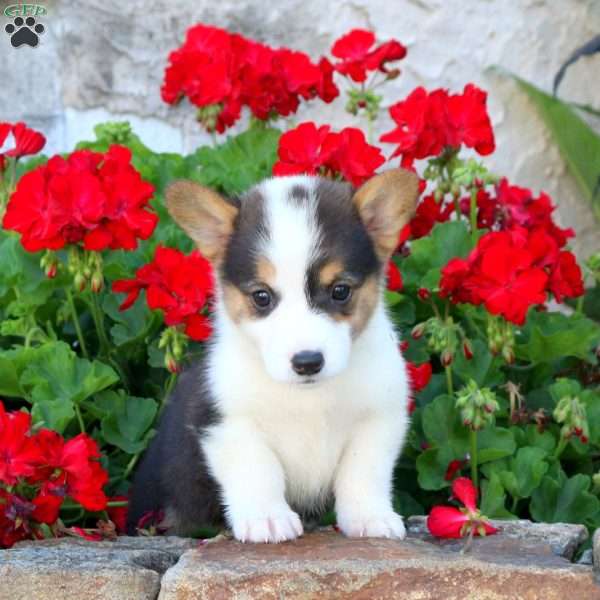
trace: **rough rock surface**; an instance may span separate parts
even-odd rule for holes
[[[0,551],[0,600],[154,600],[159,592],[162,574],[175,563],[183,552],[197,545],[197,541],[172,537],[158,538],[131,538],[123,537],[114,542],[89,542],[78,539],[64,539],[22,543],[10,550]]]
[[[542,545],[549,545],[556,555],[571,560],[578,547],[587,539],[589,535],[585,526],[576,524],[554,523],[536,523],[526,520],[492,520],[493,524],[502,531],[503,536]],[[415,516],[408,519],[408,533],[414,535],[427,536],[426,517]],[[446,543],[462,545],[461,541],[455,542],[449,539]]]
[[[489,600],[512,599],[529,600],[600,599],[600,590],[590,567],[575,565],[555,555],[547,545],[499,535],[476,541],[470,553],[460,555],[456,546],[430,542],[412,537],[402,542],[371,539],[349,540],[333,532],[317,532],[294,542],[273,546],[245,545],[230,541],[212,544],[186,552],[175,566],[167,571],[163,579],[159,600],[196,600],[214,598],[304,599],[308,598],[331,599],[337,598],[376,599],[401,598],[405,600]]]
[[[50,152],[71,150],[76,141],[91,136],[94,123],[108,119],[130,119],[143,140],[157,150],[190,151],[209,138],[201,135],[192,110],[187,104],[172,109],[160,100],[159,90],[168,52],[180,44],[187,27],[201,21],[238,31],[274,45],[287,45],[310,52],[315,57],[327,52],[335,38],[354,27],[370,27],[383,39],[395,36],[407,45],[410,53],[402,65],[403,75],[384,89],[386,105],[404,97],[416,84],[460,90],[471,80],[489,90],[491,115],[497,132],[498,151],[488,162],[498,173],[507,175],[516,183],[548,191],[557,201],[563,226],[574,226],[578,234],[576,246],[585,256],[597,246],[597,226],[536,110],[513,83],[489,69],[496,64],[549,91],[555,72],[574,48],[596,35],[600,28],[600,3],[594,0],[568,1],[568,9],[556,10],[556,0],[540,0],[468,2],[461,0],[330,0],[283,0],[269,4],[256,0],[130,0],[126,3],[119,0],[45,0],[49,14],[41,19],[47,29],[38,48],[12,48],[5,33],[0,30],[0,82],[0,120],[24,119],[48,133]],[[582,59],[568,71],[561,88],[561,97],[599,108],[600,80],[597,76],[598,56]],[[331,105],[314,103],[297,117],[297,121],[309,116],[319,122],[330,122],[339,127],[356,122],[343,111],[343,98]],[[390,128],[383,120],[378,133]],[[0,16],[2,31],[8,18]],[[15,2],[6,0],[0,7]]]
[[[170,538],[120,538],[115,542],[89,542],[73,539],[21,543],[11,550],[0,551],[0,600],[127,600],[266,599],[355,598],[359,599],[456,600],[467,598],[471,600],[557,600],[567,598],[600,600],[600,587],[591,566],[573,564],[565,558],[584,538],[579,525],[535,525],[525,521],[501,524],[502,534],[474,540],[471,552],[461,555],[462,541],[433,539],[423,531],[423,519],[411,518],[408,528],[409,535],[406,541],[366,539],[350,540],[330,529],[314,532],[297,541],[276,545],[246,545],[226,539],[200,545],[197,540]]]

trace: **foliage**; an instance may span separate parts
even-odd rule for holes
[[[306,172],[362,183],[385,161],[383,150],[359,129],[362,122],[369,131],[381,107],[375,88],[400,74],[387,63],[404,58],[405,48],[394,40],[377,46],[371,32],[352,31],[335,44],[336,64],[320,60],[318,69],[306,59],[260,46],[247,60],[248,84],[272,77],[285,80],[285,107],[274,97],[262,98],[270,109],[265,113],[247,85],[242,102],[254,115],[245,131],[186,155],[153,152],[123,122],[97,125],[95,139],[81,142],[69,156],[22,158],[39,150],[40,137],[1,157],[0,214],[6,214],[0,236],[0,394],[8,414],[31,414],[32,433],[53,430],[71,441],[83,433],[97,442],[108,479],[104,506],[90,509],[69,494],[55,523],[43,523],[27,512],[25,536],[63,535],[67,525],[83,526],[86,534],[124,505],[134,468],[152,436],[163,407],[182,366],[202,353],[207,335],[212,279],[207,262],[193,250],[191,240],[173,223],[164,206],[165,187],[176,179],[191,179],[234,196],[275,172]],[[388,309],[398,328],[414,389],[406,409],[412,413],[412,426],[396,471],[395,505],[406,514],[427,513],[467,473],[481,497],[481,514],[469,499],[469,527],[461,520],[452,533],[478,533],[488,517],[580,522],[592,529],[600,526],[600,371],[598,367],[600,256],[591,257],[586,266],[591,285],[584,291],[582,272],[566,243],[575,234],[554,224],[550,197],[510,184],[461,151],[466,147],[483,157],[496,148],[483,91],[470,84],[460,93],[419,88],[389,108],[395,127],[382,138],[395,145],[387,168],[402,164],[421,173],[421,200],[388,268]],[[212,53],[209,47],[192,57],[187,46],[169,65],[169,103],[181,99],[180,91],[203,110],[200,123],[209,130],[229,127],[227,111],[241,99],[233,87],[221,86],[218,100],[194,87]],[[359,125],[333,134],[331,127],[307,122],[285,132],[276,123],[277,112],[286,117],[293,103],[316,96],[315,85],[333,85],[333,71],[346,78],[348,109]],[[2,479],[3,456],[0,452],[0,529],[14,531],[14,498],[34,499],[29,482]],[[241,52],[233,35],[220,36],[219,52]],[[210,70],[213,83],[222,83],[219,68],[228,63],[220,53]],[[574,301],[575,310],[552,311],[549,299]],[[270,71],[275,56],[285,55],[289,69]],[[185,89],[177,87],[175,63],[184,70]],[[303,75],[312,81],[307,88],[293,86]],[[237,71],[227,74],[236,81],[245,74]],[[191,35],[202,41],[202,26]],[[332,90],[316,94],[331,100]]]

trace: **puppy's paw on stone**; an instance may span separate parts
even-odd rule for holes
[[[385,514],[361,515],[351,515],[338,517],[338,526],[344,535],[348,537],[365,537],[399,539],[405,539],[406,532],[402,517],[394,512],[391,511]]]
[[[232,522],[233,536],[241,542],[258,543],[277,543],[289,540],[295,539],[303,534],[303,527],[300,519],[298,515],[290,509],[276,509],[278,510],[268,511],[264,514],[260,515],[240,517],[232,517]]]

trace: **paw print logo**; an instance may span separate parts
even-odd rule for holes
[[[35,17],[29,16],[24,20],[21,16],[16,16],[13,21],[5,26],[5,31],[10,37],[11,46],[17,48],[23,45],[27,45],[31,47],[36,47],[39,42],[39,36],[45,32],[45,27],[40,23],[36,23]]]

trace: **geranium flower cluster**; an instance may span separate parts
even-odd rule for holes
[[[147,206],[154,192],[153,186],[142,179],[138,171],[132,166],[130,149],[113,144],[105,154],[84,150],[75,151],[65,159],[58,155],[51,158],[48,162],[25,174],[19,181],[15,191],[10,198],[3,222],[4,229],[16,231],[21,234],[21,243],[26,250],[33,252],[44,249],[57,250],[69,244],[81,244],[85,250],[101,251],[107,248],[132,250],[136,248],[138,239],[146,240],[152,233],[157,223],[157,215]]]
[[[372,31],[355,29],[340,37],[333,45],[331,51],[332,55],[340,60],[334,64],[334,69],[340,74],[349,78],[358,83],[366,82],[368,72],[379,71],[393,77],[398,74],[398,71],[390,71],[387,67],[387,63],[403,59],[406,55],[406,48],[399,42],[394,39],[374,47],[377,39]]]
[[[411,167],[414,160],[437,156],[447,147],[458,148],[463,145],[473,149],[481,155],[491,154],[495,148],[494,134],[486,107],[487,93],[472,84],[467,84],[462,94],[450,94],[446,89],[439,89],[429,92],[422,87],[416,88],[406,99],[391,106],[389,112],[397,127],[380,138],[382,142],[392,143],[398,145],[391,157],[401,156],[402,166]]]
[[[184,44],[169,55],[169,64],[166,69],[161,94],[164,101],[173,105],[187,96],[191,103],[200,108],[198,118],[209,131],[223,132],[240,118],[242,107],[247,106],[256,118],[265,120],[276,115],[286,116],[296,112],[302,98],[307,100],[318,96],[326,102],[332,101],[340,93],[333,82],[333,67],[325,57],[317,64],[313,63],[307,54],[285,48],[275,49],[244,37],[218,28],[200,24],[188,29]]]
[[[62,504],[67,497],[78,503],[86,510],[95,511],[105,510],[107,499],[103,489],[108,480],[108,474],[99,462],[100,454],[96,442],[85,434],[81,434],[67,441],[55,431],[41,429],[36,432],[32,431],[30,414],[21,411],[7,412],[0,401],[0,547],[9,547],[21,539],[45,537],[40,525],[53,525],[57,521]]]
[[[0,122],[0,173],[5,169],[5,157],[9,157],[17,159],[23,156],[35,154],[42,150],[46,142],[45,136],[41,133],[31,128],[27,127],[25,123],[21,122],[13,124],[6,122]]]
[[[334,133],[328,125],[318,127],[314,122],[305,122],[283,134],[280,138],[278,152],[279,159],[273,167],[273,175],[309,174],[314,175],[318,174],[334,177],[342,177],[357,186],[361,184],[373,175],[376,170],[384,163],[385,159],[378,148],[367,143],[364,134],[360,129],[349,127]]]
[[[452,302],[482,305],[493,315],[501,315],[508,321],[520,325],[524,323],[527,311],[532,306],[545,304],[549,292],[559,301],[566,297],[577,297],[583,293],[583,284],[581,271],[572,252],[561,250],[554,237],[545,229],[540,227],[531,230],[517,226],[509,230],[488,233],[481,238],[475,248],[466,259],[454,258],[443,268],[440,282],[441,296],[450,298]]]
[[[211,324],[207,315],[202,312],[213,293],[213,275],[211,265],[197,250],[186,256],[178,250],[161,246],[157,246],[153,261],[139,268],[136,272],[135,278],[115,281],[112,287],[113,291],[128,294],[119,309],[124,311],[134,305],[142,289],[146,291],[146,300],[150,309],[163,311],[166,325],[171,326],[182,325],[186,335],[197,341],[205,341],[211,334]]]

